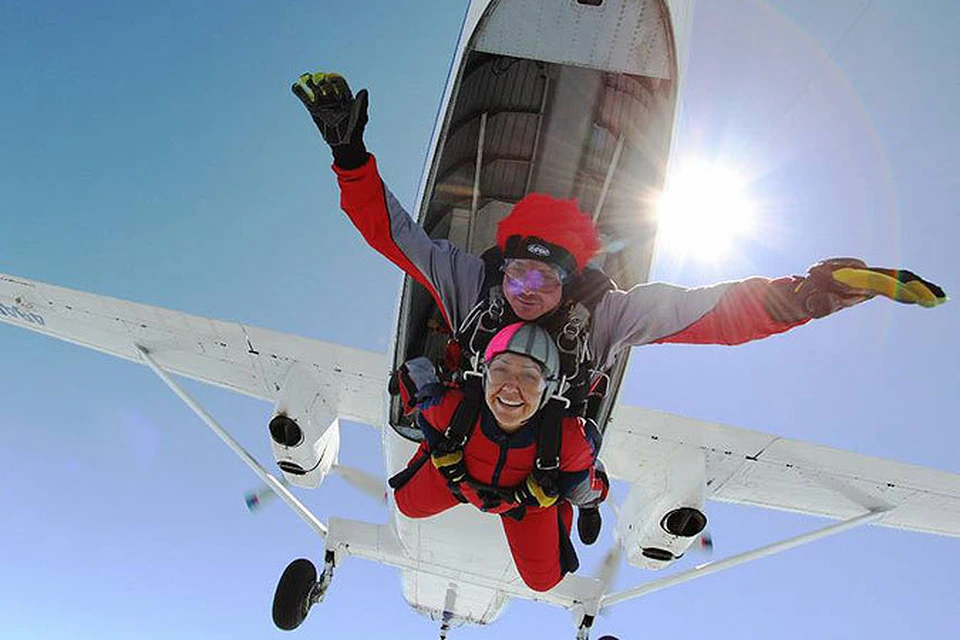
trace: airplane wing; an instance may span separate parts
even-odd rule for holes
[[[706,463],[706,499],[745,504],[841,519],[851,518],[863,514],[865,509],[892,508],[877,524],[890,527],[950,536],[960,536],[960,475],[848,452],[766,434],[634,407],[620,406],[615,410],[605,433],[601,456],[611,477],[633,482],[641,477],[645,466],[661,464],[682,448],[698,448],[704,452]]]
[[[389,369],[388,356],[264,329],[210,319],[0,274],[0,321],[11,324],[128,360],[143,363],[136,346],[145,347],[162,368],[167,371],[267,401],[276,401],[287,373],[293,365],[299,363],[314,367],[335,392],[338,416],[375,426],[382,426],[385,415],[384,397]]]

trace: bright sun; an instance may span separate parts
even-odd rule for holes
[[[738,238],[750,235],[754,228],[755,206],[748,193],[744,179],[735,170],[721,165],[702,162],[682,164],[670,176],[658,206],[658,248],[676,258],[688,258],[711,261],[723,258],[731,252]]]

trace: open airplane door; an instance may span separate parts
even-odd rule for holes
[[[493,246],[497,223],[529,192],[543,192],[559,198],[576,198],[581,209],[594,217],[606,246],[596,262],[623,289],[648,280],[656,229],[655,202],[664,183],[674,128],[691,15],[691,2],[648,0],[565,1],[545,11],[542,3],[523,0],[488,2],[471,3],[450,74],[418,200],[417,221],[434,240],[447,240],[477,256]],[[407,277],[403,291],[398,332],[394,350],[394,369],[411,357],[425,355],[442,367],[450,331],[426,290]],[[597,423],[605,425],[629,357],[624,352],[608,370],[608,392]],[[420,436],[395,399],[390,408],[390,424],[403,436],[417,441]]]

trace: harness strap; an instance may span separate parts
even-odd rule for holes
[[[407,466],[389,479],[388,484],[392,489],[396,490],[402,487],[420,470],[429,459],[429,455],[424,454],[410,462]]]
[[[561,372],[568,384],[559,392],[570,401],[567,415],[581,415],[585,412],[590,380],[592,357],[589,347],[589,329],[593,310],[607,292],[616,288],[614,283],[599,270],[588,267],[565,286],[564,301],[556,311],[536,322],[552,336],[560,355]],[[484,294],[457,329],[455,339],[460,348],[461,358],[460,370],[465,373],[477,370],[484,350],[496,332],[508,324],[519,321],[506,301],[503,292],[499,268],[502,263],[502,255],[495,248],[482,255],[485,265]]]
[[[537,448],[534,474],[535,478],[548,493],[555,494],[559,492],[559,480],[560,454],[562,443],[562,433],[561,424],[566,408],[565,404],[558,396],[549,399],[540,412],[537,436]]]
[[[451,419],[450,424],[444,433],[442,446],[447,452],[463,448],[476,424],[479,417],[483,396],[481,379],[477,376],[467,376],[463,383],[463,398],[457,407]]]
[[[496,333],[502,328],[513,321],[513,313],[505,314],[507,304],[499,287],[489,289],[487,296],[480,301],[468,315],[457,332],[455,337],[461,348],[461,353],[469,358],[465,363],[465,371],[477,372],[485,349]]]

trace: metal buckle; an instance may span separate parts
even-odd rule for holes
[[[454,442],[451,437],[451,432],[453,428],[453,425],[451,425],[443,432],[443,436],[446,441],[446,444],[451,445],[451,447],[448,451],[444,451],[444,453],[449,453],[455,450],[464,448],[468,438],[466,434],[461,438],[459,443]]]
[[[565,397],[558,395],[552,395],[548,397],[551,400],[556,400],[560,401],[563,405],[563,409],[569,409],[571,405],[570,400]]]
[[[480,353],[474,353],[471,359],[472,370],[464,371],[463,374],[464,379],[472,377],[480,378],[482,381],[483,374],[480,370],[480,364],[479,366],[480,357]]]
[[[559,457],[554,457],[552,463],[548,465],[542,464],[540,459],[538,458],[535,462],[536,469],[542,471],[550,471],[559,469],[560,464]]]
[[[565,387],[567,383],[567,376],[562,376],[555,393],[547,397],[547,401],[556,400],[562,403],[565,410],[570,408],[571,404],[569,399],[562,395],[566,391]]]

